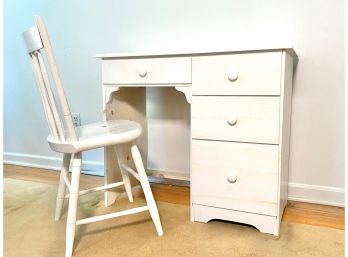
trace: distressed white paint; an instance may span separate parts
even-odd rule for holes
[[[191,87],[197,89],[196,94],[191,97],[191,158],[190,162],[191,188],[191,217],[193,221],[208,221],[207,217],[211,219],[224,217],[224,219],[248,223],[238,215],[230,217],[225,213],[239,211],[254,216],[252,224],[258,227],[262,231],[278,235],[283,212],[287,199],[288,170],[292,82],[294,59],[298,58],[293,51],[283,50],[261,50],[256,49],[251,52],[236,51],[235,53],[219,53],[218,66],[215,60],[215,53],[204,53],[186,58],[197,58],[197,61],[192,63],[192,72],[195,71]],[[220,84],[225,82],[227,75],[223,72],[215,72],[209,74],[209,66],[224,70],[232,63],[243,64],[240,86],[244,86],[247,94],[240,96],[238,91],[226,91],[219,96]],[[147,110],[137,102],[136,105],[119,95],[114,105],[109,105],[107,112],[125,115],[125,103],[129,109],[137,109],[137,117],[140,122],[147,119]],[[116,55],[102,56],[103,76],[108,77],[114,76],[114,81],[118,80],[117,71],[114,75],[114,70],[108,68],[115,63],[123,71],[129,66],[129,61],[125,55],[120,60]],[[159,89],[171,86],[170,82],[164,84],[155,80],[149,84],[144,82],[139,84],[135,91],[132,84],[119,86],[121,91],[131,88],[132,96],[127,99],[133,99],[146,88],[155,86]],[[195,80],[207,74],[210,80],[208,94],[203,96],[198,95],[206,80]],[[266,83],[273,84],[273,91],[281,95],[266,94],[267,91],[258,91],[258,84],[261,88]],[[114,160],[108,158],[106,174],[109,184],[113,181],[111,175],[116,171],[108,164]],[[143,140],[151,146],[143,149],[146,156],[148,150],[155,141],[147,139],[147,134],[143,134]],[[182,59],[180,55],[162,56],[167,61],[177,62],[175,58]],[[149,55],[146,63],[154,63],[158,60]],[[226,79],[234,81],[238,76],[234,74]],[[164,152],[171,148],[171,144],[165,144]],[[265,59],[265,66],[261,65],[261,58]],[[259,218],[262,216],[274,217],[271,219]],[[204,215],[200,212],[209,212],[210,216]],[[256,78],[253,77],[253,70],[256,70]],[[107,149],[106,154],[110,155],[111,149]],[[191,69],[187,68],[186,72],[190,75]],[[162,109],[162,105],[156,105],[157,109]],[[127,57],[135,62],[134,56]],[[239,55],[234,59],[231,55]],[[201,60],[205,65],[198,64]],[[157,76],[160,82],[162,76]],[[192,91],[186,90],[186,95]],[[225,64],[226,58],[230,61]],[[174,109],[168,112],[175,113]],[[104,91],[104,96],[109,92]],[[212,60],[211,66],[208,60]],[[261,223],[266,220],[266,224]],[[108,88],[104,85],[103,89]],[[289,52],[293,53],[292,57]]]
[[[135,86],[139,84],[187,84],[191,83],[191,58],[187,57],[183,57],[179,58],[163,58],[141,59],[127,59],[125,60],[105,59],[102,64],[102,81],[104,85],[133,85]]]
[[[258,53],[240,54],[194,57],[193,58],[192,72],[193,80],[193,84],[192,91],[193,95],[280,95],[280,90],[279,83],[281,75],[281,51],[269,53]]]
[[[288,183],[289,173],[290,137],[291,133],[290,129],[291,123],[291,117],[293,81],[294,58],[290,56],[287,52],[283,52],[281,65],[282,69],[282,74],[280,82],[281,87],[280,116],[279,121],[281,125],[281,129],[279,131],[279,147],[280,151],[279,160],[279,174],[278,179],[279,191],[277,196],[278,204],[279,204],[278,209],[277,217],[282,217],[284,209],[286,205],[288,198]],[[277,227],[280,229],[280,219]]]
[[[193,204],[198,204],[253,213],[258,213],[271,216],[277,216],[278,192],[278,167],[279,145],[273,145],[253,144],[204,140],[192,140],[191,145],[191,195]],[[234,172],[235,178],[235,183],[228,182],[230,172]]]
[[[260,96],[256,97],[242,96],[193,96],[191,117],[192,135],[193,138],[237,141],[248,142],[262,143],[279,144],[279,109],[280,97],[264,97]]]
[[[228,220],[242,223],[246,223],[251,225],[257,228],[260,232],[278,235],[278,225],[276,217],[264,215],[256,215],[252,213],[243,212],[225,209],[223,208],[213,208],[215,207],[193,204],[192,207],[192,217],[195,221],[206,222],[210,221],[211,219],[215,219]]]

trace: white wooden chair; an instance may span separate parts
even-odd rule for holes
[[[140,212],[145,211],[149,211],[159,236],[163,235],[161,223],[156,204],[152,194],[151,190],[141,157],[140,153],[136,145],[132,143],[131,150],[137,173],[123,161],[122,157],[118,159],[123,181],[87,190],[79,191],[79,180],[81,171],[82,155],[82,151],[109,146],[115,146],[117,152],[121,151],[124,143],[132,142],[141,135],[142,131],[141,125],[135,122],[126,120],[116,120],[90,124],[74,129],[72,118],[67,100],[65,96],[60,77],[56,64],[47,32],[44,24],[41,18],[36,16],[36,26],[24,32],[23,35],[32,64],[32,68],[35,76],[36,82],[40,92],[49,128],[51,133],[47,139],[51,149],[64,154],[56,204],[55,220],[59,220],[63,204],[65,198],[69,198],[69,204],[66,231],[66,251],[65,256],[69,257],[72,255],[75,232],[75,226]],[[129,199],[132,203],[133,199],[128,172],[140,181],[146,199],[147,205],[114,213],[76,220],[76,213],[78,196],[93,191],[104,190],[120,186],[124,186]],[[56,102],[51,86],[45,63],[41,54],[41,49],[45,49],[48,62],[55,86],[58,97],[58,101]],[[68,174],[71,158],[73,159],[72,164],[72,171],[71,182],[68,178]],[[65,188],[68,188],[69,194],[65,195]]]

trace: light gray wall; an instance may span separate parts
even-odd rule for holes
[[[48,130],[44,121],[44,117],[20,33],[34,23],[33,15],[38,14],[44,18],[52,40],[72,111],[81,113],[83,123],[93,122],[101,119],[102,115],[100,64],[94,57],[95,53],[163,50],[176,51],[191,49],[227,48],[236,45],[273,45],[291,41],[300,59],[295,75],[294,82],[290,168],[290,196],[295,199],[343,204],[344,166],[344,1],[316,0],[263,0],[191,1],[187,0],[165,1],[154,0],[140,1],[66,1],[51,1],[35,0],[31,1],[5,0],[4,8],[4,159],[8,161],[27,163],[35,165],[58,166],[58,156],[49,150],[45,138]],[[188,161],[183,154],[177,158],[182,162],[163,161],[162,156],[155,156],[155,145],[150,155],[153,168],[166,168],[188,172]],[[98,169],[102,160],[102,151],[93,151],[84,155],[88,161],[85,169]],[[188,128],[184,114],[178,126],[178,135],[188,136]],[[157,139],[167,132],[155,129],[151,137]],[[188,152],[188,144],[182,144],[182,153]],[[156,93],[151,91],[152,101],[158,101]],[[153,112],[149,123],[158,114]],[[155,128],[159,123],[151,123]],[[176,152],[172,148],[168,153]]]

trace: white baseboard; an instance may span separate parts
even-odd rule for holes
[[[175,180],[190,181],[190,174],[188,173],[174,171],[166,170],[160,169],[162,170],[156,169],[158,170],[151,169],[147,169],[146,171],[148,175],[153,177],[156,178],[171,179]]]
[[[321,204],[344,207],[344,188],[330,187],[306,184],[294,183],[289,183],[288,190],[288,199],[291,200],[298,201]],[[53,157],[18,153],[8,152],[4,152],[3,159],[5,164],[11,164],[23,166],[42,168],[56,170],[60,170],[62,162],[62,158]],[[102,162],[83,161],[83,168],[82,166],[83,173],[87,174],[103,176],[104,172],[104,167]],[[152,171],[153,172],[152,176],[157,177],[165,177],[173,179],[182,179],[186,181],[190,178],[179,177],[184,175],[173,173],[166,176],[163,176],[164,172]]]
[[[3,159],[4,164],[10,164],[22,166],[41,168],[46,169],[57,170],[61,169],[62,162],[62,158],[48,156],[34,155],[18,153],[8,152],[4,152]],[[104,167],[102,162],[83,161],[82,166],[82,173],[86,174],[102,176],[104,175]]]
[[[332,187],[313,185],[308,184],[292,183],[288,183],[288,199],[291,200],[305,202],[320,204],[330,205],[344,207],[345,203],[344,200],[344,196],[345,192],[344,188]]]

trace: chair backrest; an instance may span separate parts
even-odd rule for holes
[[[52,49],[46,29],[42,19],[38,16],[35,16],[36,22],[36,26],[31,28],[23,33],[23,37],[26,44],[28,53],[31,59],[33,72],[35,77],[36,83],[39,89],[45,112],[48,124],[52,137],[56,140],[61,142],[72,141],[76,141],[77,138],[68,102],[65,95],[58,69],[55,60]],[[47,72],[48,67],[52,75],[58,97],[58,101],[56,102],[50,83],[49,76]],[[45,48],[48,64],[47,69],[40,50]],[[60,109],[57,108],[59,105]]]

